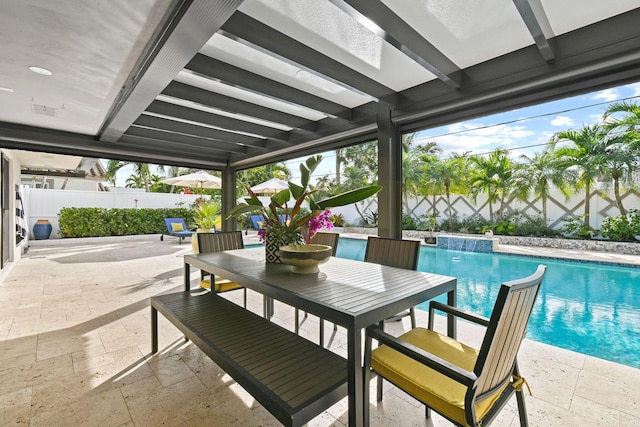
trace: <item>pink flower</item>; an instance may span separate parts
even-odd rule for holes
[[[309,231],[309,240],[319,231],[323,228],[329,229],[333,229],[333,223],[330,217],[332,214],[330,210],[326,209],[318,215],[311,218],[308,223]]]

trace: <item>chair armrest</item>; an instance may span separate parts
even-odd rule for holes
[[[484,317],[471,314],[463,311],[455,307],[440,303],[436,301],[431,301],[429,307],[429,329],[433,330],[433,324],[434,310],[436,309],[444,312],[473,322],[485,326],[489,326],[489,319]]]
[[[366,328],[367,335],[377,340],[380,344],[384,344],[405,355],[468,387],[472,385],[477,380],[477,376],[472,372],[467,371],[456,365],[450,363],[409,343],[386,333],[377,325],[372,325]]]

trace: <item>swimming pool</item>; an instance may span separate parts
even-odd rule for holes
[[[489,317],[501,283],[532,274],[540,263],[547,265],[548,270],[533,311],[528,330],[527,338],[634,367],[640,369],[640,268],[612,266],[602,264],[554,260],[511,255],[454,251],[421,246],[418,270],[458,277],[458,307]],[[336,256],[360,260],[364,259],[366,240],[340,238]],[[428,311],[428,301],[417,307]]]

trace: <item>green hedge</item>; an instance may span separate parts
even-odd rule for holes
[[[185,208],[136,209],[132,208],[121,209],[89,208],[62,208],[58,215],[61,238],[76,237],[96,237],[167,233],[165,218],[183,218],[187,225],[193,224],[193,214],[192,210]]]

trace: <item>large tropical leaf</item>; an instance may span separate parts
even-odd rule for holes
[[[354,203],[364,200],[378,193],[383,187],[375,185],[373,186],[369,186],[349,191],[314,203],[320,209],[324,209],[348,205]]]

